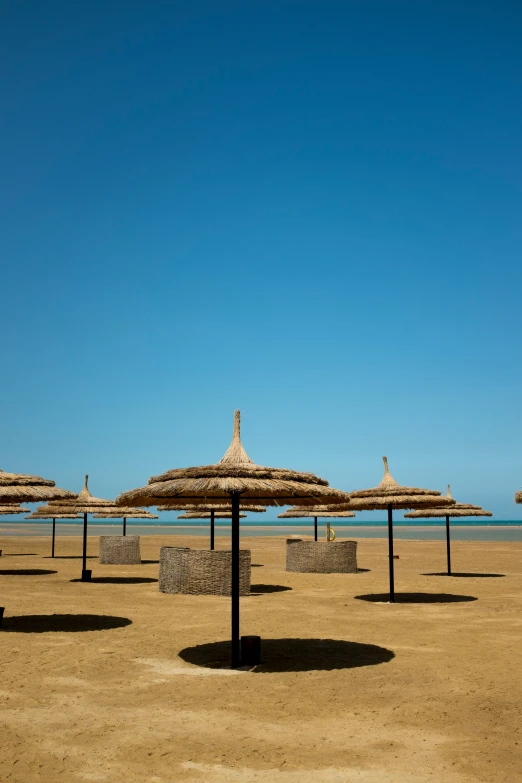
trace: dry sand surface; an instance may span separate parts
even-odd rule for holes
[[[243,538],[242,547],[252,549],[254,595],[242,600],[241,631],[263,637],[263,664],[255,671],[236,672],[199,665],[220,656],[220,648],[196,647],[229,638],[230,607],[228,598],[163,595],[157,591],[159,545],[206,546],[204,537],[142,536],[142,566],[101,566],[94,557],[88,562],[96,582],[81,584],[80,538],[57,538],[57,558],[49,559],[49,538],[3,538],[0,562],[1,602],[7,610],[0,636],[2,727],[0,783],[47,781],[110,783],[251,783],[406,783],[522,780],[521,684],[522,680],[522,543],[453,543],[454,569],[467,575],[453,578],[425,575],[445,569],[444,543],[397,541],[396,590],[416,594],[417,603],[389,604],[355,598],[387,591],[387,546],[384,540],[359,540],[359,566],[368,570],[355,575],[286,574],[284,538]],[[98,537],[89,539],[89,555],[98,555]]]

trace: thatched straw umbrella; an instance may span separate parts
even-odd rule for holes
[[[116,511],[97,514],[93,514],[93,519],[118,519],[123,518],[123,536],[126,536],[126,523],[127,519],[158,519],[158,515],[153,514],[143,509],[121,508]]]
[[[518,504],[522,504],[522,490],[519,491],[515,493],[515,502]]]
[[[10,473],[0,470],[0,504],[8,504],[29,503],[33,502],[50,501],[60,499],[72,499],[77,497],[75,493],[56,487],[54,481],[44,479],[40,477],[31,475]]]
[[[402,486],[397,483],[390,474],[388,467],[387,457],[383,457],[384,467],[384,476],[380,484],[374,488],[350,492],[350,498],[349,507],[353,510],[376,510],[387,509],[388,518],[389,560],[390,602],[395,602],[394,581],[393,522],[393,509],[418,509],[454,505],[454,500],[442,497],[440,492],[427,489]]]
[[[220,511],[227,511],[231,513],[231,504],[227,501],[214,501],[210,505],[203,502],[187,504],[179,503],[172,503],[165,505],[160,505],[157,507],[159,511],[182,510],[189,512],[194,511],[209,512],[210,516],[210,550],[213,551],[215,547],[215,512]],[[240,510],[244,510],[253,513],[261,513],[266,512],[266,507],[245,501],[241,501]]]
[[[201,512],[193,511],[178,516],[177,519],[210,519],[212,513],[214,516],[214,518],[221,519],[232,519],[232,511],[212,512]],[[246,518],[247,515],[244,513],[240,513],[239,516],[241,518]]]
[[[327,519],[345,517],[355,517],[355,513],[347,510],[343,510],[343,506],[331,507],[325,505],[305,508],[297,506],[293,507],[278,515],[278,518],[303,518],[314,517],[314,540],[318,541],[318,518],[323,518]]]
[[[49,504],[50,505],[38,507],[33,513],[25,518],[29,520],[47,520],[52,519],[52,550],[51,557],[55,558],[55,543],[56,519],[80,519],[81,515],[72,512],[66,513],[63,512]]]
[[[240,661],[239,584],[239,536],[240,532],[239,517],[241,503],[246,500],[269,505],[281,506],[299,503],[303,505],[314,505],[321,502],[326,503],[348,502],[349,497],[346,493],[331,488],[326,481],[312,474],[256,465],[246,454],[240,439],[240,412],[235,411],[234,430],[231,445],[219,463],[205,466],[171,470],[150,479],[147,486],[126,492],[119,496],[116,502],[123,505],[141,505],[146,506],[164,504],[170,500],[183,498],[185,502],[210,502],[226,500],[231,503],[232,513],[232,580],[231,584],[232,624],[232,667],[237,667]]]
[[[26,503],[46,501],[50,501],[58,499],[75,498],[77,494],[56,487],[54,481],[45,479],[38,476],[23,474],[10,473],[0,470],[0,504],[8,506],[12,504]],[[7,513],[22,513],[20,512],[4,512]]]
[[[30,509],[22,507],[18,504],[0,504],[0,515],[15,515],[23,513],[30,513]]]
[[[447,566],[447,574],[451,575],[450,527],[450,518],[475,517],[491,517],[492,513],[481,508],[480,506],[455,502],[451,495],[449,483],[445,498],[453,501],[455,504],[448,507],[432,508],[419,510],[404,514],[405,518],[445,518],[446,530]]]
[[[86,568],[87,550],[87,519],[89,513],[105,514],[105,512],[110,513],[119,513],[121,518],[121,512],[114,501],[105,500],[92,496],[88,488],[88,475],[86,475],[83,489],[74,500],[60,500],[53,503],[53,507],[59,508],[62,513],[70,512],[83,514],[84,523],[83,526],[83,552],[82,581],[90,581],[92,572]]]

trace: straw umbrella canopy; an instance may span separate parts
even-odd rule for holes
[[[437,508],[431,508],[418,510],[404,514],[405,518],[445,518],[446,530],[447,566],[447,574],[451,576],[451,554],[450,531],[450,518],[475,517],[491,517],[493,513],[482,509],[480,506],[455,502],[454,505]],[[451,495],[450,485],[448,484],[446,499],[454,500]]]
[[[228,501],[215,501],[210,504],[202,503],[170,503],[166,505],[160,505],[156,508],[160,511],[179,510],[200,512],[209,512],[210,524],[210,543],[209,547],[212,552],[215,547],[215,520],[217,511],[225,511],[231,513],[231,503]],[[266,506],[261,506],[251,501],[242,501],[240,505],[240,510],[245,510],[251,513],[261,513],[266,512]]]
[[[63,513],[59,509],[51,507],[52,505],[38,507],[33,513],[25,518],[29,520],[47,520],[52,519],[52,540],[51,557],[55,558],[55,543],[56,523],[56,519],[79,519],[82,517],[78,514],[70,512]]]
[[[8,515],[12,514],[15,515],[23,513],[30,513],[30,509],[22,507],[18,504],[0,504],[0,515]]]
[[[519,491],[515,493],[515,502],[518,504],[522,504],[522,490]]]
[[[143,509],[126,508],[122,508],[112,512],[107,512],[93,515],[93,519],[118,519],[123,518],[123,536],[126,536],[126,523],[127,519],[158,519],[158,515],[153,514]]]
[[[4,504],[0,506],[0,515],[15,515],[23,513],[29,513],[30,509],[24,508],[18,504]],[[3,551],[0,548],[0,557]]]
[[[199,512],[193,511],[178,516],[177,519],[210,519],[212,513],[214,513],[214,518],[221,519],[232,519],[232,511],[226,512],[227,511],[217,512]],[[239,516],[241,518],[246,518],[247,515],[244,513],[240,513]]]
[[[278,515],[278,518],[303,518],[314,517],[314,540],[318,541],[318,526],[317,522],[318,518],[324,518],[328,519],[332,518],[351,517],[355,517],[355,513],[348,510],[343,510],[343,506],[331,507],[321,506],[310,507],[305,509],[298,506],[295,506]],[[327,529],[327,540],[330,540],[329,532]]]
[[[0,504],[10,504],[27,503],[63,499],[73,499],[77,497],[75,493],[56,487],[54,481],[45,479],[38,476],[23,474],[10,473],[0,470]]]
[[[88,475],[86,475],[83,489],[74,499],[60,500],[53,502],[53,507],[59,508],[63,513],[70,512],[83,514],[84,523],[83,526],[83,554],[82,581],[90,581],[91,575],[91,571],[86,569],[87,549],[87,518],[89,513],[94,513],[101,514],[119,512],[121,517],[121,512],[114,501],[107,500],[94,497],[90,492],[88,488]]]
[[[400,485],[394,480],[389,471],[387,457],[383,457],[384,467],[384,476],[378,487],[350,492],[350,508],[355,511],[360,510],[376,510],[387,509],[388,519],[389,561],[390,602],[395,602],[394,583],[393,522],[393,509],[413,509],[432,508],[442,506],[454,505],[455,500],[442,497],[440,492],[423,488],[409,487]]]
[[[183,498],[185,502],[204,502],[211,503],[217,500],[226,500],[232,504],[232,582],[231,586],[232,622],[232,668],[240,664],[239,609],[239,516],[241,503],[246,500],[257,502],[272,506],[283,506],[298,503],[305,505],[315,505],[320,502],[327,503],[349,502],[348,494],[329,487],[328,482],[312,474],[257,465],[246,454],[240,439],[240,412],[236,411],[234,417],[234,427],[231,445],[218,463],[205,466],[171,470],[151,478],[146,486],[126,492],[119,496],[116,502],[123,505],[142,505],[146,506],[164,504],[171,500]]]

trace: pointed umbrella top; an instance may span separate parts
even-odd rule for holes
[[[58,500],[52,503],[53,508],[68,511],[73,511],[76,513],[100,513],[106,510],[111,512],[119,510],[114,501],[107,500],[93,497],[88,488],[88,475],[86,475],[83,488],[79,494],[72,500]]]
[[[5,503],[36,502],[55,499],[76,498],[76,494],[56,487],[54,481],[31,475],[10,473],[0,470],[0,503]]]
[[[150,479],[147,486],[123,493],[116,499],[119,505],[151,505],[168,504],[168,500],[183,498],[190,503],[199,503],[203,501],[209,505],[215,500],[230,500],[231,494],[236,493],[240,495],[240,502],[253,500],[268,505],[285,505],[298,502],[304,505],[315,504],[322,501],[331,503],[348,502],[349,497],[346,493],[329,487],[328,482],[312,474],[257,465],[247,455],[241,443],[239,410],[234,413],[234,429],[231,445],[221,460],[211,465],[171,470]]]
[[[234,410],[234,420],[233,435],[231,443],[224,455],[217,464],[220,465],[233,465],[237,466],[244,465],[253,465],[255,464],[248,456],[242,444],[240,436],[240,410]]]
[[[424,508],[405,514],[405,518],[440,518],[447,517],[493,516],[491,512],[487,511],[476,505],[455,502],[451,495],[449,483],[445,498],[446,502],[452,501],[452,505],[447,505],[435,508]]]
[[[349,507],[354,510],[374,510],[387,508],[390,504],[395,509],[412,509],[428,507],[453,505],[455,501],[450,496],[442,497],[440,491],[399,485],[391,475],[389,470],[387,457],[383,457],[384,467],[384,476],[378,487],[350,492],[350,500]]]

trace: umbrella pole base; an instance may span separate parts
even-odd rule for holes
[[[2,627],[3,623],[3,617],[5,609],[5,607],[0,607],[0,628]]]
[[[261,640],[260,636],[241,636],[241,666],[252,666],[259,665],[261,661]]]
[[[92,574],[92,570],[83,569],[82,572],[81,581],[84,582],[90,582],[91,580]]]

